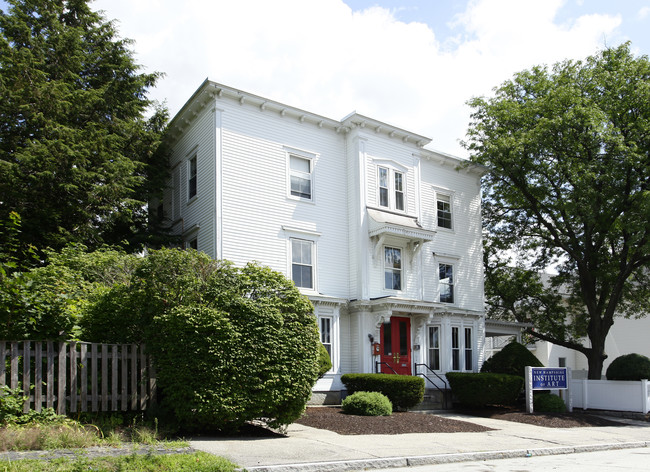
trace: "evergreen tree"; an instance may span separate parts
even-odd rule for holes
[[[92,249],[103,244],[141,243],[148,233],[146,202],[161,189],[166,175],[165,160],[156,154],[167,115],[165,108],[158,107],[149,119],[144,118],[152,103],[147,98],[147,90],[155,85],[160,73],[143,73],[134,60],[129,40],[118,38],[114,25],[89,8],[88,0],[8,0],[8,11],[0,11],[0,219],[5,220],[12,211],[22,217],[21,241],[43,249],[49,247],[58,249],[71,242],[83,243]]]

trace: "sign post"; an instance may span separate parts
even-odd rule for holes
[[[525,372],[526,413],[533,413],[533,390],[568,390],[570,382],[570,371],[567,367],[557,368],[543,368],[527,366]],[[567,406],[570,412],[572,409],[570,395],[567,395]]]

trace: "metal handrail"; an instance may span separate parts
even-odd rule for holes
[[[375,361],[375,373],[380,373],[379,365],[384,365],[390,369],[394,374],[398,375],[397,373],[393,368],[393,367],[386,362],[379,361]]]
[[[415,375],[420,375],[429,381],[435,388],[441,392],[443,400],[443,408],[447,408],[447,397],[444,391],[449,389],[446,380],[444,379],[426,364],[422,363],[415,363]],[[443,383],[445,390],[441,389],[438,385],[434,382],[424,373],[418,372],[418,367],[423,366]]]

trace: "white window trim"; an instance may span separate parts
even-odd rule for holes
[[[452,322],[449,333],[449,351],[450,357],[448,366],[450,372],[473,372],[477,364],[477,330],[474,323],[457,323]],[[471,342],[472,362],[472,366],[469,370],[465,368],[465,356],[466,352],[465,337],[465,330],[470,328],[472,336]],[[459,365],[460,369],[453,369],[453,329],[458,328],[459,338]]]
[[[312,283],[313,287],[310,288],[306,287],[297,287],[301,292],[308,293],[318,293],[318,280],[317,273],[318,275],[317,260],[317,243],[315,239],[308,237],[304,234],[300,234],[297,236],[292,236],[287,239],[287,260],[288,264],[287,269],[287,274],[289,274],[289,279],[293,280],[292,244],[294,240],[299,241],[311,242],[312,274]]]
[[[406,286],[406,280],[405,276],[406,272],[406,267],[405,248],[402,246],[388,243],[382,246],[381,257],[382,264],[381,279],[381,285],[383,291],[389,293],[398,294],[402,293],[406,291],[405,284]],[[385,283],[386,264],[385,257],[385,252],[386,248],[399,249],[400,251],[401,263],[400,276],[401,286],[399,290],[390,289],[386,288]]]
[[[435,282],[436,286],[435,289],[434,300],[439,303],[444,304],[444,306],[454,306],[458,305],[459,286],[460,287],[458,275],[458,270],[460,263],[460,256],[449,254],[434,253],[433,254],[433,266],[435,273]],[[452,303],[440,301],[441,287],[440,278],[440,264],[452,265],[453,283],[453,296],[454,300]]]
[[[335,341],[336,338],[335,333],[335,319],[333,315],[317,315],[318,322],[319,334],[320,341],[323,345],[322,338],[322,333],[321,324],[322,320],[329,320],[330,326],[330,339],[329,343],[330,347],[330,360],[332,365],[331,369],[326,372],[328,373],[332,373],[336,372],[335,359],[335,348],[336,350]]]
[[[287,146],[283,146],[286,156],[286,177],[287,199],[308,203],[315,203],[315,186],[316,188],[315,164],[320,154],[314,152]],[[291,166],[291,156],[307,160],[309,161],[310,167],[311,197],[307,198],[296,196],[291,194],[291,177],[292,173]]]
[[[444,357],[443,340],[443,332],[441,324],[428,324],[426,331],[427,336],[426,353],[426,357],[427,365],[430,369],[431,360],[430,353],[430,328],[438,328],[438,347],[437,347],[439,355],[439,369],[431,369],[437,372],[443,371],[444,361],[445,355]]]
[[[433,186],[434,196],[434,216],[435,226],[437,230],[450,233],[454,233],[456,228],[455,219],[455,192],[452,190]],[[439,226],[438,221],[438,201],[440,195],[444,196],[449,198],[449,202],[451,215],[451,228]]]
[[[439,303],[443,303],[451,306],[456,305],[457,301],[456,264],[448,261],[442,261],[438,260],[436,263],[437,287],[437,300]],[[440,266],[444,264],[452,267],[452,281],[451,285],[452,289],[452,294],[453,302],[445,302],[441,300],[441,289],[442,283],[440,277]]]
[[[375,159],[374,164],[376,169],[375,174],[376,181],[375,190],[376,208],[385,209],[399,213],[408,214],[408,187],[407,183],[408,169],[392,161],[387,160]],[[388,206],[382,206],[380,203],[380,169],[387,169],[388,191]],[[402,188],[404,209],[397,209],[396,204],[396,198],[395,177],[396,173],[402,174]]]

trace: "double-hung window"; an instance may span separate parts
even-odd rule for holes
[[[453,265],[444,263],[439,263],[439,298],[440,302],[447,303],[454,303],[454,274],[453,276],[454,269]]]
[[[400,211],[405,211],[406,201],[405,190],[404,173],[384,167],[378,166],[378,202],[380,207]]]
[[[197,177],[198,173],[197,162],[197,156],[193,155],[188,162],[188,200],[190,200],[197,195]]]
[[[405,207],[404,182],[403,181],[404,177],[403,173],[399,172],[394,172],[394,181],[395,203],[395,209],[399,211],[404,211]]]
[[[472,371],[473,367],[473,350],[472,329],[467,327],[464,330],[464,362],[466,371]]]
[[[439,326],[429,326],[428,348],[428,352],[429,368],[433,370],[440,370],[440,330]]]
[[[312,200],[312,160],[294,155],[290,155],[290,195],[301,199]]]
[[[402,256],[400,248],[386,247],[384,249],[384,280],[385,278],[384,288],[388,290],[394,290],[398,291],[402,289]]]
[[[314,289],[314,277],[313,250],[314,242],[300,239],[291,239],[291,273],[292,279],[296,286],[300,288]]]
[[[443,194],[437,194],[436,198],[437,220],[437,225],[439,228],[452,229],[452,221],[451,200],[451,196]]]
[[[472,371],[474,358],[473,351],[473,331],[471,327],[452,327],[451,337],[452,357],[452,370],[457,371],[463,370],[466,371]]]
[[[461,355],[459,327],[452,327],[452,370],[459,371],[461,363],[460,360]]]

